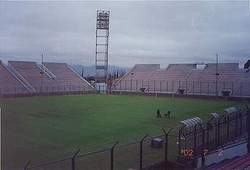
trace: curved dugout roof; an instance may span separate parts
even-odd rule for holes
[[[191,118],[181,121],[180,123],[184,125],[186,127],[193,127],[198,124],[201,124],[202,123],[202,119],[198,117],[193,117],[195,118]]]

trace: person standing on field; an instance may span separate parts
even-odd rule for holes
[[[161,118],[161,114],[159,109],[157,109],[157,118]]]

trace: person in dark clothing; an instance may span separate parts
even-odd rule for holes
[[[161,118],[161,114],[159,109],[157,109],[157,118]]]
[[[167,111],[167,113],[165,115],[166,118],[170,119],[171,111]]]

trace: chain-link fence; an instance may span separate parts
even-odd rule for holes
[[[96,169],[101,170],[107,170],[111,169],[111,150],[112,149],[108,148],[101,151],[79,155],[76,157],[75,164],[75,168],[71,168],[78,170],[76,169],[82,170],[80,169],[88,170],[92,170]]]
[[[146,135],[138,141],[131,143],[123,145],[119,145],[117,141],[112,147],[102,150],[85,154],[80,154],[80,149],[74,154],[71,157],[35,166],[34,167],[29,160],[24,169],[27,170],[78,170],[82,169],[87,170],[119,170],[136,169],[141,170],[153,166],[157,163],[167,161],[168,157],[168,148],[178,148],[176,147],[168,147],[168,133],[164,134],[165,135],[155,136],[150,136]],[[176,156],[172,150],[171,157],[173,161]]]
[[[202,164],[204,165],[205,161],[205,154],[208,154],[209,152],[217,150],[219,148],[223,148],[225,145],[248,138],[247,135],[249,131],[247,127],[249,119],[249,109],[232,107],[224,110],[226,111],[221,115],[213,113],[213,117],[207,122],[200,123],[195,121],[194,119],[187,120],[184,124],[186,124],[179,130],[179,156],[183,162],[191,162],[190,166],[194,166],[194,161],[199,157],[203,158]]]
[[[121,80],[117,83],[112,85],[110,89],[106,84],[102,85],[99,85],[98,88],[94,89],[88,87],[75,85],[75,86],[70,85],[58,86],[54,86],[52,85],[48,86],[44,85],[40,85],[34,86],[32,90],[27,89],[21,86],[16,86],[0,87],[0,96],[14,96],[37,95],[57,95],[61,94],[65,95],[70,94],[79,94],[83,93],[96,91],[102,93],[111,92],[129,92],[150,93],[169,94],[178,93],[176,94],[190,95],[221,96],[250,96],[250,82],[243,82],[223,81],[213,82],[185,81],[177,81],[155,80]]]
[[[212,96],[216,95],[223,96],[223,95],[228,96],[226,95],[233,96],[250,96],[250,81],[246,82],[236,81],[205,81],[207,82],[201,81],[177,81],[155,80],[134,80],[130,79],[132,80],[121,80],[114,84],[112,88],[112,91],[128,92],[133,92],[156,93],[176,93],[190,95],[205,95]]]
[[[92,89],[88,87],[82,86],[78,86],[66,85],[64,86],[34,86],[34,90],[32,91],[30,91],[23,87],[18,86],[14,86],[10,87],[11,86],[5,87],[1,87],[0,90],[0,97],[16,96],[20,96],[39,95],[65,95],[78,94],[82,94],[91,92],[95,92],[95,89]]]

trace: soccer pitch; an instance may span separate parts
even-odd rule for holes
[[[157,135],[162,134],[161,128],[167,129],[171,127],[176,128],[179,121],[189,117],[198,116],[206,120],[211,112],[220,112],[228,107],[241,105],[241,102],[210,99],[175,98],[171,97],[135,96],[94,95],[85,95],[83,96],[61,96],[39,97],[31,97],[11,99],[1,99],[2,117],[3,157],[4,167],[19,167],[24,165],[26,161],[31,159],[35,162],[45,161],[57,159],[72,155],[74,151],[80,148],[82,153],[99,149],[113,145],[117,141],[123,144],[137,140],[146,134],[153,135]],[[166,113],[168,110],[172,111],[170,120],[164,117],[160,118],[156,118],[156,109]]]

